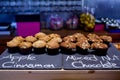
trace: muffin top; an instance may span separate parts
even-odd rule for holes
[[[111,36],[103,35],[99,37],[104,41],[111,42],[112,42],[112,37]]]
[[[80,41],[75,44],[82,49],[89,49],[90,47],[90,43],[89,45],[88,41]]]
[[[50,39],[52,40],[49,40],[54,42],[61,43],[62,42],[62,38],[58,37],[54,38]]]
[[[42,41],[48,42],[51,38],[47,35],[43,37],[39,37],[39,40],[44,40]]]
[[[39,41],[35,41],[32,45],[33,47],[38,48],[42,48],[46,46],[46,42],[42,40],[37,40]]]
[[[77,37],[75,38],[85,37],[84,34],[80,33],[74,33],[73,36]]]
[[[36,38],[40,38],[46,36],[46,34],[42,32],[38,32],[40,33],[36,33],[35,36]]]
[[[71,35],[67,35],[69,36],[65,36],[63,39],[63,41],[75,42],[76,40],[75,36]]]
[[[103,41],[98,35],[89,33],[87,36],[88,37],[88,41],[95,42],[103,42]]]
[[[23,42],[19,44],[19,47],[24,49],[32,47],[32,43],[30,42]]]
[[[63,42],[59,45],[62,47],[70,49],[75,49],[76,48],[76,44],[72,42],[66,41],[64,42]]]
[[[27,36],[25,39],[26,41],[31,42],[35,42],[37,39],[35,37],[31,36]]]
[[[56,49],[60,47],[59,43],[53,41],[49,41],[46,45],[46,48],[52,49]]]
[[[108,47],[108,45],[103,43],[92,43],[91,45],[91,49],[107,49]]]
[[[61,37],[59,34],[52,33],[48,35],[51,37],[52,38]]]
[[[21,36],[17,36],[13,38],[13,40],[17,40],[21,42],[22,41],[25,39]]]
[[[12,40],[8,42],[7,43],[7,47],[18,47],[19,43],[20,42],[16,40]]]

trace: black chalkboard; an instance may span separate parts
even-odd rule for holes
[[[37,69],[51,70],[55,69],[53,70],[61,69],[62,67],[62,54],[54,55],[47,55],[46,53],[44,54],[37,55],[33,53],[32,53],[28,55],[21,55],[20,53],[16,53],[12,54],[8,53],[8,52],[7,48],[2,54],[1,56],[0,54],[0,69],[15,69],[13,70],[18,69],[23,69],[21,70],[29,69],[34,69],[38,70]]]
[[[114,47],[112,43],[111,43],[106,55],[102,56],[100,56],[92,54],[83,55],[79,53],[77,53],[73,55],[65,55],[64,53],[63,58],[63,68],[69,70],[76,70],[74,69],[84,70],[92,69],[96,70],[94,69],[99,70],[115,70],[120,69],[120,52]]]

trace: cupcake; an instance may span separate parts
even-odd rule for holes
[[[103,35],[99,37],[103,40],[104,43],[109,44],[111,41],[112,43],[112,37],[111,36]]]
[[[37,39],[35,37],[31,36],[28,36],[24,39],[28,42],[31,42],[32,43],[36,41]]]
[[[45,41],[39,40],[37,41],[36,41],[32,44],[34,51],[34,53],[41,54],[45,53],[46,43]]]
[[[59,47],[60,47],[59,43],[53,41],[49,41],[46,45],[47,53],[50,55],[55,55],[59,53]]]
[[[90,47],[90,45],[87,40],[83,40],[76,43],[77,48],[77,52],[81,54],[88,54],[88,50]]]
[[[40,33],[36,33],[35,36],[37,39],[42,37],[46,36],[46,34],[42,32],[38,32]]]
[[[66,41],[64,42],[63,42],[60,44],[61,48],[61,52],[67,54],[74,54],[76,51],[76,43],[71,42],[67,41]]]
[[[106,55],[107,54],[108,46],[107,44],[103,43],[92,43],[91,45],[91,49],[95,50],[94,53],[94,54],[99,55]]]
[[[16,40],[12,40],[8,42],[7,41],[7,46],[9,54],[10,53],[15,53],[19,52],[19,51],[18,47],[20,42]]]
[[[87,36],[88,37],[88,41],[91,43],[98,42],[103,42],[103,41],[98,35],[89,33]]]
[[[19,47],[20,53],[26,55],[26,54],[30,54],[32,51],[32,43],[30,42],[21,42],[19,45]]]

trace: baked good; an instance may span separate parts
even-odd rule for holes
[[[67,54],[74,54],[76,51],[76,43],[71,42],[67,41],[66,41],[64,42],[63,42],[60,44],[61,48],[61,52]]]
[[[111,36],[103,35],[99,37],[103,40],[104,43],[109,44],[111,41],[112,43],[112,37]]]
[[[42,40],[38,40],[36,41],[32,44],[34,52],[34,53],[41,54],[45,53],[46,43],[46,42]]]
[[[95,50],[95,52],[93,52],[97,55],[106,55],[107,54],[108,46],[108,45],[104,43],[100,43],[99,42],[95,43],[92,43],[91,45],[91,49]]]
[[[62,38],[58,37],[54,38],[50,39],[52,40],[49,40],[54,42],[61,43],[62,42]]]
[[[72,35],[67,35],[69,36],[65,36],[63,39],[63,41],[76,42],[76,37]]]
[[[86,36],[88,37],[88,41],[91,43],[98,42],[103,42],[103,40],[96,34],[92,34],[90,33]]]
[[[46,36],[46,34],[42,32],[38,32],[40,33],[36,33],[35,36],[37,39],[42,37]]]
[[[24,38],[21,36],[17,36],[12,39],[20,42],[24,41]]]
[[[9,54],[10,53],[17,53],[19,51],[18,47],[20,43],[20,42],[16,40],[12,40],[8,42],[7,41],[7,46]]]
[[[26,54],[30,54],[32,51],[32,43],[30,42],[21,42],[19,45],[19,47],[20,53],[26,55]]]
[[[77,52],[81,54],[88,54],[88,50],[90,47],[90,45],[87,40],[82,40],[76,43],[77,48]]]
[[[37,39],[35,37],[31,36],[28,36],[24,39],[28,42],[35,42]]]
[[[44,41],[47,42],[51,39],[48,35],[43,36],[45,37],[40,37],[37,39],[42,40]]]
[[[55,55],[59,53],[59,47],[60,47],[59,43],[53,41],[49,41],[46,45],[47,53],[50,55]]]
[[[48,35],[52,38],[61,37],[60,35],[55,33],[52,33]]]

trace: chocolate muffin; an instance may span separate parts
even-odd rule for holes
[[[29,54],[32,52],[32,43],[30,42],[21,42],[19,45],[19,47],[20,53],[24,55]]]
[[[76,51],[76,43],[71,42],[67,41],[63,42],[60,44],[61,48],[61,52],[65,54],[69,54],[67,55],[71,54],[74,54]]]
[[[34,52],[34,53],[41,54],[45,53],[46,51],[45,50],[46,46],[46,42],[41,40],[38,40],[36,41],[32,44]]]
[[[91,49],[95,50],[94,53],[94,54],[99,55],[106,55],[107,54],[108,46],[107,44],[103,43],[92,43],[91,45]]]
[[[28,36],[24,39],[28,42],[31,42],[32,43],[36,41],[37,39],[35,37],[31,36]]]
[[[19,52],[19,51],[18,47],[20,43],[18,40],[12,40],[8,42],[7,41],[7,46],[9,54],[10,53],[15,53]]]
[[[90,47],[90,45],[87,40],[82,40],[76,43],[77,48],[76,48],[78,53],[83,54],[88,54],[88,50]]]
[[[88,37],[88,41],[91,43],[98,42],[103,42],[103,41],[98,35],[89,33],[87,36]]]
[[[47,53],[50,55],[55,55],[59,53],[59,47],[60,47],[59,43],[53,41],[49,41],[46,45]]]
[[[109,45],[110,42],[112,42],[112,37],[111,36],[103,35],[99,37],[103,40],[103,42]]]

